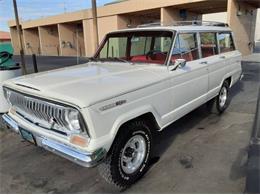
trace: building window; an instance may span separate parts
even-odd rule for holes
[[[229,32],[222,32],[218,34],[218,38],[219,42],[220,53],[223,53],[235,50],[235,48],[231,33]]]
[[[198,46],[196,35],[196,33],[181,33],[183,34],[179,34],[176,38],[175,44],[172,55],[172,61],[173,61],[180,58],[184,59],[187,61],[191,61],[199,59]]]
[[[201,46],[201,50],[202,56],[203,58],[211,56],[218,54],[217,41],[216,37],[216,33],[210,32],[202,32],[201,34],[200,32]]]

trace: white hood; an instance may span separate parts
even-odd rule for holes
[[[40,95],[40,96],[71,103],[83,108],[94,104],[98,102],[112,98],[151,84],[160,81],[162,73],[157,74],[159,68],[151,68],[152,65],[141,66],[122,63],[98,63],[92,63],[85,64],[46,72],[19,77],[8,81],[5,85],[15,89],[21,90],[26,92],[30,91],[31,94]],[[159,72],[168,72],[166,67],[160,67]]]

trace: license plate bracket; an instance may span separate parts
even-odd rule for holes
[[[22,128],[19,128],[21,135],[22,138],[27,141],[34,145],[37,145],[35,138],[32,133]]]

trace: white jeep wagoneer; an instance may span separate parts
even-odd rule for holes
[[[236,49],[233,34],[230,28],[223,24],[215,23],[194,22],[186,25],[181,24],[168,26],[160,25],[147,25],[108,33],[95,54],[88,63],[67,68],[25,76],[10,80],[4,83],[4,94],[11,107],[8,113],[2,116],[8,126],[21,135],[23,139],[81,165],[87,167],[98,165],[102,176],[110,183],[120,188],[125,188],[133,183],[144,174],[147,169],[153,148],[153,133],[162,130],[173,122],[205,103],[210,102],[211,108],[221,114],[227,107],[229,100],[229,89],[239,80],[241,73],[241,53]]]

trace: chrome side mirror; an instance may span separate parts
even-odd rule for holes
[[[185,67],[186,63],[186,60],[184,59],[176,59],[174,65],[176,67],[181,68]]]
[[[169,66],[169,70],[172,71],[176,69],[177,68],[181,68],[185,67],[186,63],[186,60],[184,59],[176,59],[174,63],[173,63]]]

